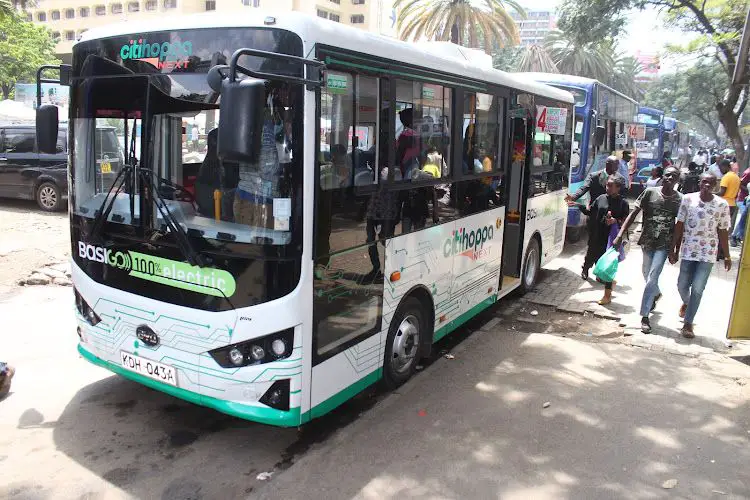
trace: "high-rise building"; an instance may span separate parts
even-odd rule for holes
[[[534,44],[541,44],[548,33],[557,27],[557,18],[553,10],[531,9],[526,9],[527,17],[524,19],[514,10],[509,13],[518,26],[522,46],[526,46]]]
[[[395,37],[396,27],[392,4],[394,0],[37,0],[33,3],[23,3],[26,7],[24,14],[28,20],[47,26],[58,40],[56,51],[63,60],[69,60],[73,44],[87,29],[117,22],[154,19],[161,17],[210,11],[235,12],[259,8],[279,13],[287,11],[299,11],[366,30]],[[13,0],[17,8],[21,11],[21,0]]]

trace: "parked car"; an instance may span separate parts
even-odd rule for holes
[[[39,153],[36,141],[35,125],[9,125],[0,127],[0,197],[34,200],[43,211],[55,211],[63,209],[67,195],[67,141],[68,135],[66,126],[61,126],[58,134],[57,149],[54,154]],[[97,172],[105,176],[116,176],[123,161],[123,155],[114,127],[97,127]]]

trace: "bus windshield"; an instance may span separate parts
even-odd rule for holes
[[[267,99],[259,160],[254,163],[226,163],[219,160],[217,152],[220,97],[207,86],[206,73],[213,64],[225,62],[233,50],[255,38],[261,50],[279,49],[283,44],[269,30],[229,30],[229,40],[240,38],[228,46],[226,29],[221,33],[222,48],[210,36],[211,29],[151,35],[139,45],[133,41],[108,39],[85,43],[74,59],[75,80],[71,90],[72,170],[72,210],[75,215],[94,220],[107,207],[108,231],[117,231],[118,226],[144,226],[164,232],[171,217],[191,236],[242,243],[285,245],[291,241],[294,202],[291,176],[293,170],[300,170],[302,140],[295,141],[292,124],[295,119],[301,122],[301,87],[278,81],[269,81],[266,86]],[[114,129],[119,151],[124,151],[125,166],[111,161],[102,149],[115,149],[96,135],[96,129]],[[241,65],[276,72],[285,68],[268,68],[265,62],[247,56]],[[167,217],[156,203],[161,197],[171,215]]]

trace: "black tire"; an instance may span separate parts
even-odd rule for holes
[[[47,181],[42,183],[36,188],[35,198],[38,205],[43,211],[51,212],[60,211],[62,204],[62,198],[60,190],[58,186],[51,182]]]
[[[394,389],[405,383],[415,372],[420,356],[422,337],[427,334],[427,316],[422,303],[416,297],[408,297],[400,306],[390,325],[386,344],[383,371],[384,384],[390,389]]]
[[[520,294],[524,294],[531,290],[536,285],[541,267],[541,249],[538,241],[536,237],[532,237],[527,247],[524,260],[523,270],[521,276]]]

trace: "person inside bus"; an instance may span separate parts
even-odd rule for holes
[[[598,197],[606,192],[606,182],[609,177],[618,173],[619,165],[619,159],[615,156],[609,156],[606,160],[604,170],[589,173],[583,184],[575,193],[566,195],[565,200],[572,207],[575,201],[579,199],[588,192],[590,196],[591,204]]]
[[[420,139],[413,127],[413,119],[414,109],[410,107],[399,111],[399,119],[404,127],[396,140],[396,163],[400,166],[402,178],[409,178],[409,175],[414,168],[419,169]]]
[[[581,204],[577,205],[580,210],[588,216],[588,242],[587,251],[583,265],[581,276],[584,280],[588,279],[590,269],[606,251],[614,223],[621,226],[630,212],[628,202],[620,195],[624,182],[624,178],[616,172],[608,178],[606,182],[605,193],[596,198],[588,208]],[[604,296],[598,303],[605,306],[611,302],[613,283],[604,282],[605,288]]]
[[[264,120],[261,137],[261,144],[258,163],[241,163],[239,170],[239,180],[234,201],[234,210],[235,222],[255,227],[272,229],[274,227],[273,200],[281,196],[281,180],[283,165],[291,161],[291,142],[287,136],[287,129],[284,123],[284,111],[288,104],[288,97],[278,88],[271,88],[268,94],[267,105],[264,111]]]

